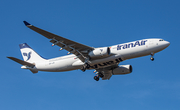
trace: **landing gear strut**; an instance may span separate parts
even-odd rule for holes
[[[105,76],[100,72],[98,73],[99,77],[103,78]]]
[[[99,78],[103,78],[104,76],[104,74],[100,72],[95,73],[98,75],[94,76],[94,79],[97,81],[99,81]]]
[[[82,68],[81,70],[84,72],[87,71],[85,70],[90,68],[90,65],[87,63],[85,63]]]
[[[154,56],[153,58],[154,54],[155,53],[151,53],[151,59],[150,57],[151,61],[154,61]]]

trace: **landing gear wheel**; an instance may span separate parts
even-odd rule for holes
[[[87,62],[86,64],[86,68],[89,69],[90,67],[90,66]]]
[[[150,61],[154,61],[154,58],[153,57],[149,58],[152,60]]]
[[[82,68],[81,70],[84,72],[87,71],[85,70],[90,68],[90,65],[87,63],[85,63],[85,64]]]
[[[97,81],[99,81],[99,77],[98,76],[94,76],[94,79]]]
[[[84,67],[83,66],[81,70],[84,72],[86,71],[86,68]]]
[[[150,57],[151,61],[154,61],[154,57],[153,59],[154,53],[152,51],[151,55],[151,59]]]
[[[99,77],[103,78],[105,76],[101,73],[98,73]]]

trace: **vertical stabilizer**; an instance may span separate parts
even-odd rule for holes
[[[24,61],[31,63],[42,62],[40,61],[45,61],[45,59],[43,58],[34,51],[30,46],[25,43],[21,44],[19,44],[20,50],[22,54]]]

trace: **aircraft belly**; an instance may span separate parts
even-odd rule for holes
[[[123,61],[120,55],[114,55],[112,56],[107,58],[95,60],[93,61],[91,61],[90,66],[89,70],[90,69],[94,69],[103,68],[117,64],[118,64],[122,61]]]
[[[77,68],[72,66],[72,63],[74,63],[74,60],[70,59],[66,59],[62,60],[54,61],[49,61],[44,64],[43,63],[36,65],[36,67],[39,71],[43,71],[56,72],[68,71],[77,69]]]

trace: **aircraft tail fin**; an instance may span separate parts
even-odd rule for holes
[[[24,61],[31,63],[42,62],[40,61],[45,61],[45,59],[43,58],[32,49],[27,43],[22,43],[24,44],[19,44],[20,50],[23,57]]]

